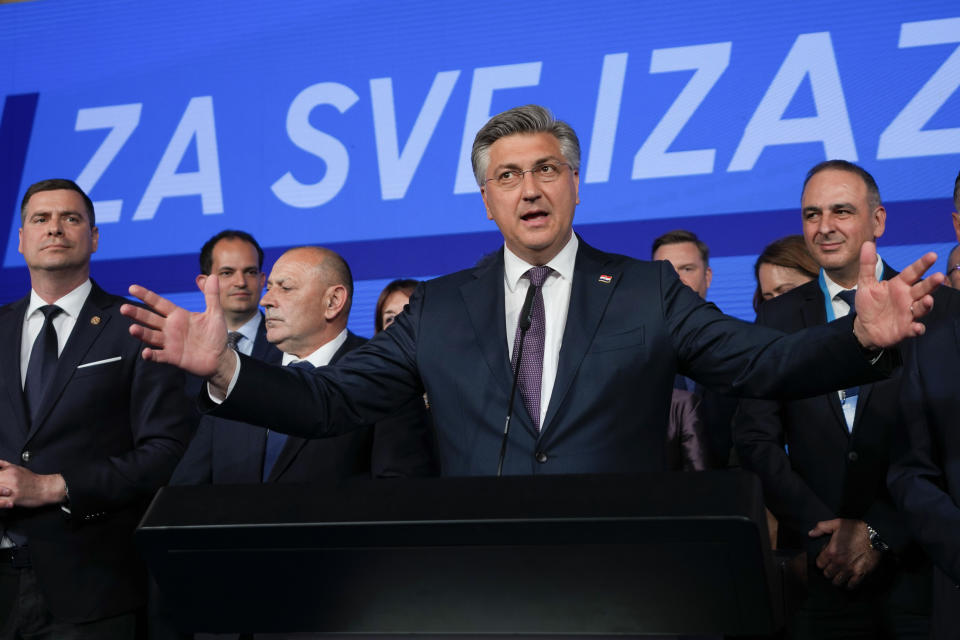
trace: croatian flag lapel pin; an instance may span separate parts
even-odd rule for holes
[[[601,274],[598,280],[600,283],[607,284],[611,283],[613,278],[611,275],[603,274]]]

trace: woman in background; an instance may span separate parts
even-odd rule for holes
[[[400,313],[406,305],[419,282],[412,279],[398,279],[389,283],[383,290],[378,299],[375,310],[375,334],[384,330],[392,323],[396,315]]]
[[[375,334],[379,333],[391,325],[398,314],[404,309],[420,281],[412,279],[396,279],[388,284],[379,295],[375,310]],[[429,414],[429,401],[427,396],[424,392],[423,403]]]
[[[802,236],[798,235],[788,235],[767,245],[757,259],[754,270],[757,283],[753,301],[754,310],[757,311],[761,302],[774,298],[818,277],[819,267],[807,249]]]
[[[818,277],[819,267],[808,251],[801,235],[788,235],[767,245],[758,257],[754,268],[757,284],[753,301],[755,313],[762,302],[779,296]],[[770,511],[766,509],[766,514],[771,548],[776,549],[778,523]]]

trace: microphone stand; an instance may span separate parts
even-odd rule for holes
[[[517,351],[517,358],[513,373],[513,380],[509,400],[502,441],[498,460],[497,477],[501,477],[504,460],[507,446],[515,395],[518,384],[519,373],[525,336],[532,322],[532,304],[538,287],[530,283],[518,321],[518,326],[520,330],[519,343],[516,347]]]

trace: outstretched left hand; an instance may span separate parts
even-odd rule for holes
[[[923,279],[923,275],[936,261],[937,255],[931,252],[924,255],[890,280],[878,281],[875,274],[877,259],[876,248],[874,242],[865,242],[861,248],[859,277],[855,303],[857,316],[854,321],[854,332],[863,348],[872,349],[892,347],[905,339],[922,335],[926,327],[918,321],[932,309],[934,302],[931,294],[944,280],[943,274],[938,272]]]

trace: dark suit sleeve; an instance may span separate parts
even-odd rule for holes
[[[735,447],[742,466],[760,476],[765,496],[766,505],[785,528],[799,534],[806,534],[817,522],[836,518],[834,513],[793,469],[785,447],[785,430],[781,419],[782,403],[778,401],[745,399],[741,401],[733,421]],[[756,324],[763,326],[770,322],[765,313],[765,307],[761,305]]]
[[[718,392],[741,397],[791,399],[804,398],[885,378],[899,362],[899,353],[888,349],[873,365],[864,354],[853,332],[853,318],[848,316],[825,325],[810,327],[795,333],[787,334],[765,326],[750,324],[723,314],[713,304],[704,301],[680,280],[668,263],[662,263],[661,270],[663,313],[678,360],[679,372]]]
[[[307,371],[298,368],[274,366],[240,355],[240,369],[235,386],[222,404],[213,406],[204,390],[199,394],[201,407],[217,416],[275,428],[288,434],[308,438],[336,436],[364,425],[375,424],[399,411],[407,403],[424,392],[416,364],[416,347],[423,305],[424,287],[422,283],[413,295],[405,312],[400,314],[388,330],[381,332],[362,346],[349,352],[334,365]],[[270,398],[272,402],[261,402],[261,398]]]
[[[955,583],[960,583],[960,543],[957,536],[960,531],[960,508],[946,490],[947,482],[945,467],[956,466],[957,462],[948,458],[940,447],[947,434],[936,434],[935,429],[945,427],[938,419],[937,411],[950,406],[951,398],[931,397],[926,390],[930,382],[925,382],[925,375],[937,375],[946,371],[928,362],[924,364],[918,351],[908,348],[900,401],[899,424],[894,434],[893,458],[888,474],[888,485],[895,503],[906,515],[910,529],[932,559]],[[957,394],[955,381],[951,380],[953,397]],[[954,413],[951,426],[955,426],[960,419]]]
[[[127,408],[128,427],[127,436],[123,441],[103,440],[102,451],[67,465],[61,472],[69,489],[71,511],[74,516],[97,516],[149,498],[156,489],[167,482],[183,452],[193,427],[192,414],[184,389],[184,374],[171,366],[145,361],[140,357],[141,343],[133,341],[123,356],[131,362],[129,386],[121,389],[104,389],[102,398],[91,400],[102,403],[116,403]],[[94,414],[89,429],[107,429],[107,425],[96,424],[98,414]],[[115,423],[110,429],[121,427]]]
[[[431,421],[421,396],[416,396],[406,403],[402,408],[392,415],[378,422],[374,427],[374,438],[372,451],[371,472],[373,477],[383,478],[390,477],[403,477],[436,476],[439,470],[434,434]]]

